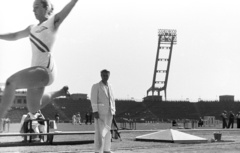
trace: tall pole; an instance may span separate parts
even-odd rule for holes
[[[154,71],[152,84],[150,88],[147,91],[147,99],[149,96],[149,92],[152,92],[152,98],[155,98],[154,92],[157,92],[157,99],[161,99],[160,92],[163,91],[164,91],[165,97],[165,101],[167,98],[167,90],[166,92],[168,80],[169,76],[171,59],[172,55],[173,45],[176,44],[177,40],[177,31],[175,30],[163,29],[159,29],[158,34],[159,39],[158,40],[157,54],[156,55]],[[169,53],[168,57],[166,58],[161,58],[161,54],[160,50],[162,49],[168,49]],[[167,62],[167,66],[166,69],[162,70],[160,70],[158,69],[159,61],[161,65],[163,62]],[[164,80],[157,80],[157,73],[164,74],[165,74]],[[158,84],[158,83],[163,85],[157,87],[156,84]]]
[[[157,35],[159,36],[157,50],[156,58],[155,63],[154,73],[153,76],[152,89],[156,88],[155,87],[156,76],[157,72],[158,62],[160,47],[161,39],[162,36],[161,35]],[[152,91],[152,95],[154,95],[154,90],[153,90]],[[159,96],[159,91],[158,94]]]

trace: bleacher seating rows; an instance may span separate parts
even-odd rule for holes
[[[179,101],[162,102],[156,101],[152,101],[136,102],[132,100],[116,100],[116,116],[117,120],[121,118],[130,118],[139,121],[142,119],[147,120],[153,121],[160,120],[185,119],[194,119],[198,120],[199,117],[208,116],[214,116],[218,119],[220,119],[220,115],[224,110],[231,111],[237,113],[240,109],[240,102],[215,102],[217,101],[209,102],[200,102],[194,103]],[[42,112],[46,118],[53,119],[55,118],[55,114],[58,113],[61,121],[69,122],[74,114],[80,112],[82,119],[85,119],[85,114],[89,111],[91,111],[91,107],[90,100],[75,100],[63,98],[54,100],[54,102],[48,105],[42,109]],[[7,117],[9,117],[12,122],[20,122],[22,115],[27,113],[27,108],[23,109],[13,109],[8,112]]]
[[[13,122],[20,122],[23,115],[28,113],[28,110],[25,108],[19,109],[21,108],[16,109],[12,108],[14,109],[9,110],[6,117],[10,119],[12,123]]]

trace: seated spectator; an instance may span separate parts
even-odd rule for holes
[[[45,123],[44,121],[41,121],[45,119],[43,115],[40,110],[35,113],[30,113],[30,111],[27,115],[23,115],[20,126],[21,127],[20,132],[21,133],[29,133],[27,132],[34,133],[42,133],[46,132],[46,128]],[[32,122],[32,129],[29,128],[28,122],[29,120],[33,120],[36,119],[40,121],[33,121]],[[39,141],[42,142],[44,141],[44,136],[39,136]],[[26,141],[26,137],[24,137],[24,141]],[[36,137],[34,140],[37,141],[38,141]]]
[[[76,115],[73,115],[72,118],[72,124],[75,125],[76,123]]]
[[[91,125],[92,123],[92,112],[86,112],[85,117],[85,124],[88,124],[88,121]]]
[[[89,114],[90,113],[86,112],[85,117],[85,124],[88,124]]]
[[[79,111],[76,116],[76,124],[77,122],[80,126],[82,124],[81,121],[81,116]]]
[[[55,118],[55,122],[58,123],[59,123],[60,117],[58,113],[56,113]]]
[[[178,126],[177,122],[175,121],[177,120],[172,120],[172,126]]]
[[[198,123],[198,127],[202,127],[203,125],[203,121],[202,117],[200,117]]]

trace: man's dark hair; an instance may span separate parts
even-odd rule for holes
[[[106,69],[105,69],[101,71],[101,75],[103,73],[108,73],[109,74],[111,72]]]

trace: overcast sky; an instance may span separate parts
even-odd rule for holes
[[[60,89],[65,85],[69,85],[71,93],[87,93],[89,96],[92,84],[100,81],[100,71],[108,68],[111,72],[110,81],[113,87],[116,98],[123,99],[130,98],[141,99],[146,96],[146,92],[151,86],[157,49],[158,35],[158,29],[177,29],[177,43],[173,48],[172,58],[167,91],[169,100],[184,100],[188,98],[192,101],[196,101],[199,98],[206,100],[217,100],[219,95],[235,95],[235,99],[240,99],[240,26],[240,0],[122,0],[79,0],[76,6],[68,17],[60,27],[57,39],[54,48],[54,55],[58,70],[58,74],[55,81],[51,86],[47,87],[47,91]],[[10,75],[22,69],[29,67],[31,62],[31,49],[29,39],[23,39],[17,41],[11,42],[0,40],[0,83],[5,81]],[[29,25],[37,22],[32,11],[33,0],[7,0],[1,1],[0,10],[0,33],[14,32],[25,28]],[[61,10],[70,0],[51,0],[55,7],[55,13]]]

